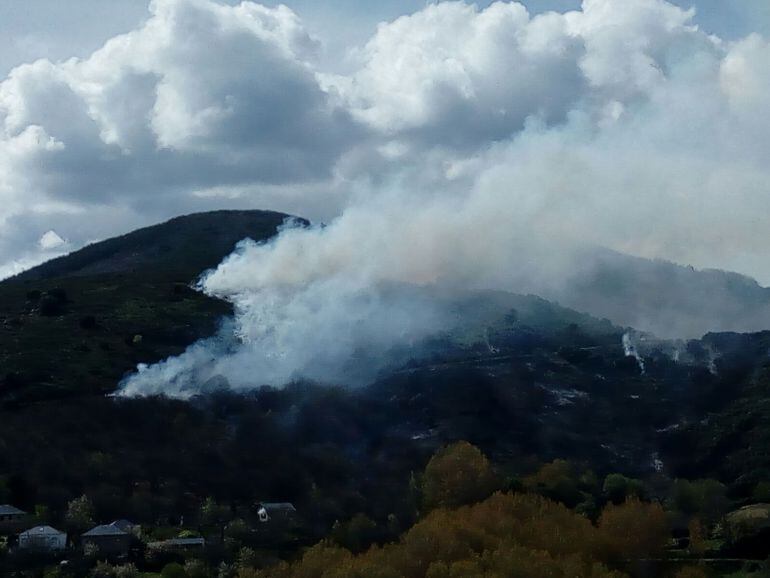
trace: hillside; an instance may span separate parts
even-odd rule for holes
[[[206,534],[211,564],[239,558],[241,545],[261,552],[257,565],[271,567],[280,558],[298,561],[303,548],[328,537],[359,552],[370,543],[391,541],[426,519],[419,471],[448,444],[464,439],[480,448],[494,465],[500,489],[539,494],[568,506],[587,529],[612,504],[605,482],[618,474],[646,498],[663,502],[672,525],[655,531],[664,540],[682,519],[712,510],[682,494],[682,479],[692,480],[692,493],[705,484],[718,494],[719,513],[768,497],[770,409],[768,402],[770,334],[711,333],[691,341],[659,339],[535,296],[493,291],[435,294],[426,288],[393,287],[420,302],[437,301],[453,322],[421,343],[394,349],[391,362],[369,386],[354,388],[300,381],[276,388],[262,386],[259,374],[240,392],[215,387],[186,401],[158,397],[130,398],[108,396],[128,370],[181,353],[191,343],[214,332],[230,305],[194,291],[189,286],[203,271],[218,264],[242,238],[271,238],[287,215],[254,211],[194,214],[97,244],[0,283],[0,501],[34,512],[41,506],[45,522],[67,528],[69,504],[85,495],[92,502],[96,521],[128,517],[163,538],[185,531]],[[638,262],[622,257],[583,287],[586,296],[592,282],[604,288],[607,300],[594,303],[630,317],[676,297],[678,289],[701,278],[732,279],[728,273],[688,272],[673,264]],[[286,535],[264,536],[251,506],[264,500],[294,503],[302,522]],[[763,300],[762,288],[742,278],[733,278],[732,295],[748,309]],[[205,523],[204,510],[212,500],[227,512],[228,527]],[[186,561],[182,556],[159,559],[137,555],[132,559],[143,568],[159,571],[167,561]],[[649,296],[633,306],[632,294],[639,277],[648,279]],[[0,568],[21,566],[27,562],[0,558]],[[703,284],[703,294],[714,294],[719,282]],[[363,519],[367,528],[362,537],[352,528]],[[631,340],[639,359],[630,354],[623,340]],[[673,280],[673,292],[664,296],[666,278]],[[768,556],[765,541],[752,555]],[[725,544],[716,546],[720,555],[733,555]],[[717,515],[706,519],[710,532],[716,527]],[[83,558],[77,562],[87,569],[93,561]]]
[[[214,332],[221,317],[231,311],[229,305],[196,292],[188,286],[204,271],[217,265],[245,237],[261,241],[272,236],[288,215],[262,211],[219,211],[185,216],[86,247],[69,255],[48,262],[0,284],[0,401],[6,404],[56,398],[79,394],[113,391],[121,377],[140,363],[151,363],[182,352],[191,343]]]
[[[745,472],[739,462],[751,459],[757,469],[770,466],[761,455],[747,449],[764,443],[767,334],[747,335],[715,333],[691,342],[661,340],[635,333],[636,347],[644,358],[644,371],[624,352],[621,337],[628,330],[538,297],[490,290],[435,296],[423,289],[405,289],[421,299],[443,300],[442,307],[452,313],[454,324],[418,346],[396,350],[386,372],[362,394],[376,404],[389,400],[379,414],[389,416],[376,435],[415,436],[433,448],[459,437],[476,442],[496,456],[573,457],[599,468],[648,473],[656,455],[664,456],[672,471],[737,479]],[[220,319],[231,312],[230,305],[197,292],[189,286],[203,271],[218,264],[242,238],[268,239],[287,215],[257,211],[222,211],[186,216],[93,245],[40,266],[0,284],[0,401],[7,406],[113,392],[121,378],[140,363],[152,363],[180,353],[194,341],[215,332]],[[603,308],[633,318],[672,298],[688,282],[695,293],[716,295],[723,280],[729,281],[731,297],[748,310],[752,302],[761,305],[764,292],[755,282],[720,272],[694,272],[675,265],[614,256],[571,297],[577,301],[595,285]],[[621,302],[632,297],[641,277],[647,280],[647,298],[624,310]],[[672,288],[668,296],[661,287],[668,278]]]
[[[770,289],[763,287],[752,278],[738,274],[714,269],[699,270],[665,261],[640,258],[605,250],[599,250],[582,255],[581,269],[568,280],[563,289],[543,296],[557,300],[565,305],[598,317],[605,317],[618,324],[654,333],[661,337],[698,338],[709,332],[755,332],[770,328]]]

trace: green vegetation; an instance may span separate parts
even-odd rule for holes
[[[273,235],[286,216],[281,214],[257,211],[223,211],[183,217],[87,247],[71,255],[57,259],[0,284],[0,401],[8,405],[80,395],[112,392],[126,373],[135,369],[138,363],[152,363],[180,353],[198,339],[214,333],[223,315],[231,313],[229,304],[205,296],[189,287],[204,271],[217,265],[244,237],[262,241]]]

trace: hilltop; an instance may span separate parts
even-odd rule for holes
[[[90,245],[69,255],[55,259],[0,283],[0,399],[3,403],[53,399],[74,395],[112,392],[125,373],[134,369],[138,363],[152,363],[180,353],[193,342],[214,332],[221,318],[231,312],[229,304],[194,291],[190,286],[204,271],[217,265],[243,239],[248,237],[258,241],[269,239],[288,216],[280,213],[264,211],[217,211],[180,217],[118,237]]]

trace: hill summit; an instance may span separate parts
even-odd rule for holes
[[[215,332],[220,319],[230,312],[230,305],[189,288],[202,272],[217,265],[244,237],[259,241],[271,238],[289,215],[267,211],[217,211],[184,216],[88,246],[71,254],[55,259],[0,283],[0,402],[14,403],[112,391],[125,373],[136,368],[138,363],[153,363],[180,353],[190,344]]]

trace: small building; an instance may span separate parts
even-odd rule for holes
[[[62,551],[66,548],[67,542],[67,534],[56,529],[50,526],[38,526],[21,533],[18,539],[18,548],[22,550],[41,552],[53,552]]]
[[[28,516],[27,513],[11,505],[0,505],[0,534],[14,534],[23,529]]]
[[[152,542],[148,544],[148,548],[152,550],[163,550],[175,552],[183,552],[201,550],[205,547],[205,539],[201,537],[192,537],[188,538],[177,538],[161,541]]]
[[[141,526],[133,523],[125,519],[113,521],[112,524],[125,532],[133,535],[137,537],[141,537]]]
[[[292,503],[276,503],[262,502],[256,505],[257,515],[261,523],[276,523],[287,524],[293,522],[296,517],[296,510]]]
[[[82,535],[82,544],[84,549],[89,548],[95,548],[100,554],[111,556],[119,557],[128,555],[134,536],[120,527],[118,523],[114,522],[110,524],[97,526]]]

